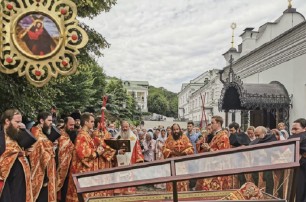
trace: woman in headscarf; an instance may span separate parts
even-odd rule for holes
[[[159,160],[164,159],[162,151],[162,149],[167,138],[166,132],[164,128],[163,130],[162,128],[160,136],[157,138],[156,143],[156,160]]]

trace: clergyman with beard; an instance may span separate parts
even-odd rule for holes
[[[61,130],[61,135],[59,139],[58,140],[58,148],[57,155],[58,159],[57,174],[57,181],[56,188],[58,199],[58,201],[62,202],[66,201],[66,197],[68,185],[69,173],[70,168],[74,149],[74,141],[76,137],[77,133],[77,132],[74,127],[75,123],[75,120],[71,117],[66,117],[64,120],[64,125],[62,129]]]
[[[142,153],[142,149],[141,148],[140,143],[137,137],[132,131],[128,122],[126,121],[122,121],[121,124],[121,129],[117,135],[116,134],[115,138],[118,139],[130,140],[130,151],[132,152],[127,152],[123,150],[125,149],[118,150],[118,155],[116,155],[117,164],[118,166],[131,165],[137,163],[143,162],[144,161],[144,157]],[[117,195],[122,195],[135,194],[137,188],[133,187],[127,187],[129,188],[115,189],[114,192]]]
[[[22,118],[21,114],[18,110],[14,109],[9,109],[4,112],[1,118],[1,123],[4,130],[0,132],[5,139],[5,150],[2,154],[0,158],[0,202],[20,202],[33,201],[31,190],[31,176],[30,167],[26,158],[25,153],[22,148],[18,145],[17,141],[20,137],[18,136],[20,135],[19,130],[25,127],[22,123]]]
[[[194,154],[194,149],[188,137],[184,134],[183,133],[179,125],[180,124],[174,123],[171,128],[171,133],[168,137],[165,143],[163,151],[164,159],[169,158],[181,156],[190,155]],[[189,191],[189,181],[187,180],[188,181],[183,181],[177,182],[177,189],[179,192],[182,191]],[[167,191],[172,191],[172,183],[167,183],[166,186]]]
[[[50,112],[40,112],[37,117],[37,123],[32,127],[31,131],[37,140],[30,150],[29,156],[31,167],[31,172],[34,173],[32,181],[32,188],[34,201],[41,202],[56,201],[56,168],[54,147],[52,142],[47,138],[51,132],[52,120],[52,116]]]

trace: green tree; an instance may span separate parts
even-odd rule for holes
[[[156,93],[150,94],[149,92],[148,101],[148,109],[150,112],[159,114],[166,115],[165,112],[169,111],[169,104],[165,96],[161,94]]]
[[[19,78],[16,74],[12,75],[0,74],[0,111],[4,111],[9,108],[18,108],[21,112],[29,117],[34,118],[39,110],[50,110],[53,103],[53,99],[55,98],[58,91],[57,89],[52,88],[52,84],[50,83],[45,86],[41,88],[37,88],[32,85],[24,78]]]
[[[52,79],[48,84],[41,88],[37,88],[28,83],[24,78],[19,78],[16,74],[10,75],[0,74],[0,110],[3,111],[8,108],[13,107],[17,108],[28,116],[35,117],[38,110],[50,110],[51,105],[55,104],[63,113],[69,113],[72,109],[90,107],[96,108],[101,107],[101,98],[104,93],[105,81],[105,75],[102,68],[96,63],[95,58],[103,56],[102,49],[109,47],[109,45],[102,35],[92,28],[83,23],[79,24],[87,33],[89,37],[89,41],[86,47],[81,50],[78,59],[80,63],[77,74],[69,77],[60,77],[57,79]],[[78,8],[78,16],[92,18],[103,12],[107,12],[116,4],[116,0],[73,0],[76,4]]]
[[[151,86],[149,86],[148,106],[149,112],[156,113],[170,117],[177,117],[178,103],[178,101],[177,94],[169,91],[162,87],[158,88]]]
[[[106,86],[106,93],[109,97],[109,98],[107,106],[107,113],[108,117],[111,121],[120,120],[127,120],[131,122],[135,121],[139,121],[141,118],[141,113],[134,96],[129,95],[124,87],[123,88],[122,80],[116,78],[112,78],[108,83]]]
[[[109,116],[109,117],[112,121],[124,119],[128,116],[128,112],[126,108],[127,94],[126,90],[123,88],[122,81],[118,79],[111,79],[106,86],[106,94],[107,94],[109,98],[107,106],[107,112]]]
[[[56,105],[61,111],[61,113],[68,114],[76,109],[80,109],[82,112],[86,107],[91,106],[91,104],[94,100],[94,95],[98,92],[93,86],[95,80],[92,71],[84,69],[83,71],[79,71],[74,75],[67,77],[62,78],[61,82],[56,84],[56,88],[60,90],[55,100]]]

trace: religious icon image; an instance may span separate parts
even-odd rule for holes
[[[84,47],[88,41],[88,36],[85,30],[79,26],[79,22],[76,18],[77,14],[77,6],[73,1],[69,0],[46,0],[42,1],[24,0],[4,0],[0,5],[1,12],[0,17],[1,26],[0,29],[0,68],[0,72],[6,74],[11,74],[18,73],[19,78],[24,76],[33,86],[41,87],[48,83],[53,78],[57,78],[59,75],[66,76],[76,73],[78,62],[76,55],[80,54],[80,49]]]
[[[59,42],[60,33],[58,28],[56,24],[49,17],[39,14],[29,14],[20,19],[18,22],[16,30],[17,35],[17,42],[20,47],[27,55],[34,56],[44,56],[49,54],[53,52],[57,46]]]

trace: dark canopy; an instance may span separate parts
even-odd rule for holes
[[[230,110],[235,110],[266,109],[279,109],[288,107],[290,104],[290,99],[287,91],[284,86],[280,82],[274,81],[268,84],[251,84],[249,83],[243,84],[241,80],[236,78],[234,82],[228,82],[224,83],[224,87],[223,87],[219,101],[219,109],[227,111]]]

